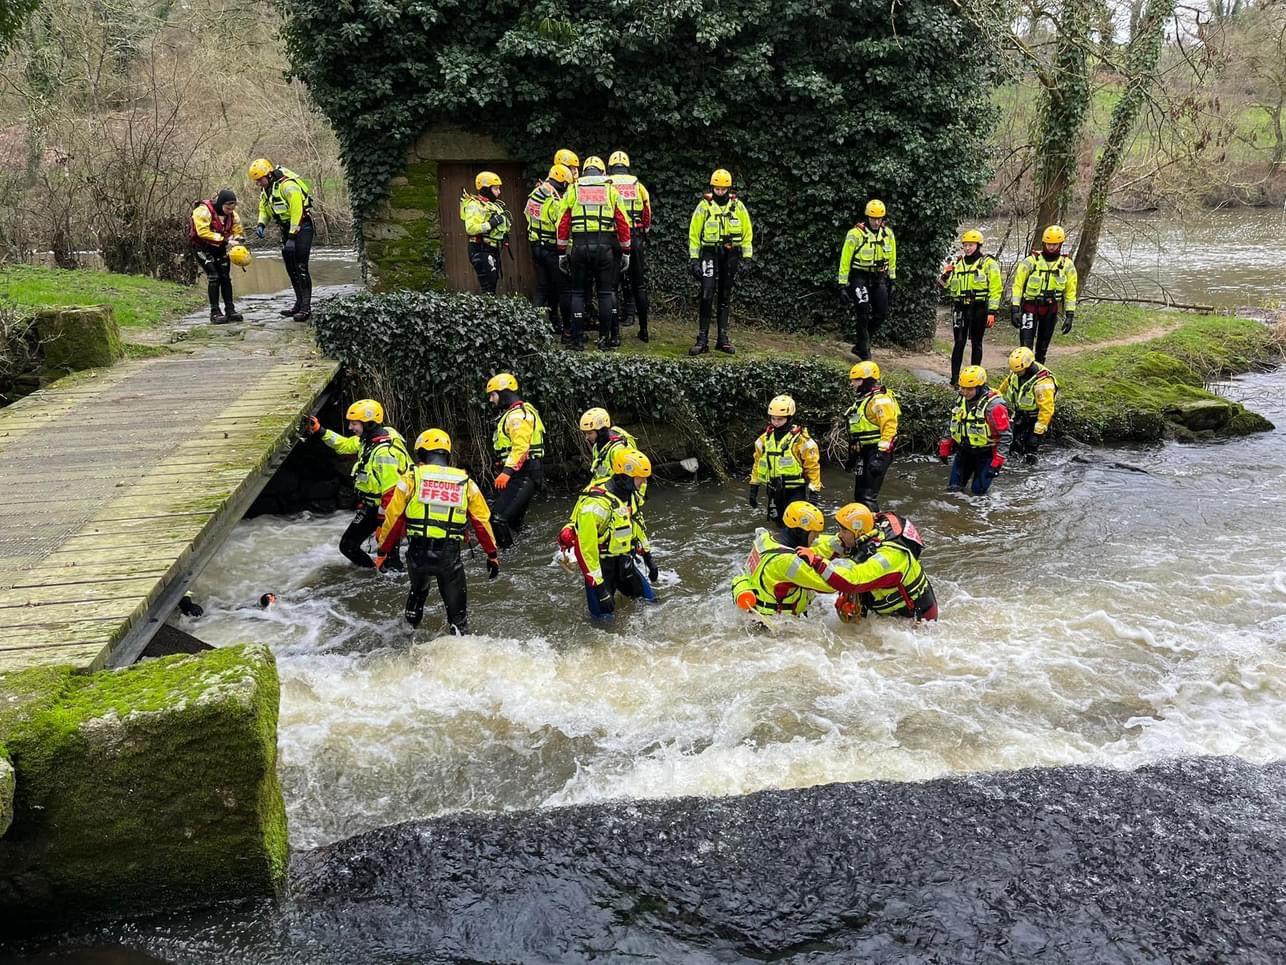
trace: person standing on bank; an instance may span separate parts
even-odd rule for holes
[[[599,318],[599,348],[606,350],[619,346],[619,317],[616,311],[616,293],[618,270],[629,270],[632,236],[629,217],[622,205],[618,193],[607,177],[605,165],[597,156],[586,159],[581,177],[564,194],[560,207],[557,239],[560,266],[571,274],[572,348],[578,351],[584,347],[584,323],[587,292],[593,286],[597,291]]]
[[[689,229],[689,253],[691,273],[700,286],[699,333],[688,354],[694,356],[708,352],[708,340],[711,317],[717,300],[717,333],[715,349],[730,354],[736,354],[728,334],[732,295],[741,261],[753,259],[753,227],[748,210],[732,190],[732,175],[727,169],[719,168],[711,174],[709,192],[705,193],[693,212]]]
[[[544,425],[536,408],[518,396],[518,382],[511,373],[503,372],[492,377],[485,386],[488,400],[500,413],[492,440],[497,471],[492,507],[492,523],[498,545],[503,549],[512,545],[515,534],[521,530],[529,504],[534,496],[543,486]]]
[[[451,439],[442,429],[427,429],[416,440],[414,450],[415,466],[400,478],[392,492],[379,534],[380,554],[375,561],[377,569],[382,567],[386,554],[395,548],[399,532],[404,530],[408,541],[407,560],[410,582],[404,616],[413,629],[421,623],[431,577],[436,579],[451,631],[454,635],[468,635],[466,576],[460,552],[465,536],[465,524],[470,523],[487,559],[488,579],[496,579],[501,569],[490,518],[490,511],[481,492],[465,470],[450,465]]]
[[[1066,233],[1060,225],[1051,225],[1043,231],[1041,248],[1018,264],[1011,290],[1012,323],[1019,331],[1021,347],[1033,348],[1036,363],[1044,364],[1061,305],[1063,312],[1062,335],[1071,333],[1075,317],[1078,276],[1073,260],[1062,253],[1062,246],[1066,239]]]
[[[630,159],[624,150],[617,150],[608,158],[609,180],[616,189],[622,205],[631,221],[631,245],[628,269],[621,272],[623,295],[619,309],[625,324],[629,324],[632,309],[638,320],[637,337],[644,342],[649,341],[648,321],[649,313],[648,287],[645,262],[646,245],[652,222],[652,210],[649,193],[643,183],[629,171]]]
[[[564,315],[563,308],[570,305],[569,293],[565,292],[564,276],[558,265],[557,237],[558,213],[563,194],[573,179],[570,169],[560,163],[551,167],[545,180],[537,184],[529,195],[524,211],[528,227],[528,236],[536,272],[536,284],[535,307],[547,309],[553,331],[562,336],[563,344],[567,344],[571,337],[570,312]]]
[[[509,213],[501,200],[502,181],[498,175],[489,171],[481,171],[475,177],[476,195],[462,194],[460,206],[460,215],[469,238],[468,245],[469,258],[478,278],[480,289],[483,294],[495,295],[502,272],[501,247],[507,247],[512,223]]]
[[[263,239],[270,219],[280,227],[282,235],[282,257],[294,292],[295,302],[290,309],[280,311],[281,316],[291,317],[298,322],[307,321],[311,314],[312,282],[309,261],[314,235],[309,185],[305,180],[287,168],[275,166],[266,158],[258,158],[250,165],[249,176],[260,188],[256,237]]]
[[[983,236],[977,229],[968,229],[961,236],[963,253],[948,264],[939,279],[939,285],[945,288],[952,303],[954,342],[952,352],[951,385],[956,386],[962,364],[966,339],[971,345],[971,366],[982,365],[984,333],[994,326],[1002,294],[1003,282],[997,259],[982,252]]]
[[[897,263],[896,240],[892,231],[886,224],[886,206],[881,200],[873,199],[865,206],[865,221],[860,221],[847,233],[842,249],[837,278],[841,301],[852,309],[855,321],[855,337],[851,352],[862,360],[871,359],[870,341],[893,308]]]
[[[235,309],[230,269],[234,263],[241,267],[250,262],[250,255],[244,244],[244,231],[237,209],[236,193],[231,188],[223,188],[214,198],[200,201],[191,212],[188,230],[188,240],[195,259],[206,275],[211,324],[242,321],[244,316]],[[221,295],[226,312],[220,312],[220,299]]]

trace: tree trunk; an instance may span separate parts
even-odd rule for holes
[[[1052,70],[1042,79],[1043,95],[1040,129],[1036,147],[1038,154],[1036,175],[1037,209],[1034,244],[1044,227],[1061,220],[1067,209],[1075,183],[1083,123],[1088,109],[1090,98],[1088,49],[1095,10],[1094,0],[1065,0],[1060,20],[1056,51]]]
[[[1112,181],[1125,154],[1148,89],[1155,81],[1166,25],[1174,14],[1177,0],[1149,0],[1136,32],[1130,40],[1126,58],[1127,81],[1125,89],[1113,110],[1108,133],[1102,152],[1097,160],[1086,202],[1086,211],[1074,260],[1081,286],[1085,284],[1092,271]]]

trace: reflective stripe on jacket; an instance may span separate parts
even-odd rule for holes
[[[398,480],[409,468],[411,461],[403,437],[393,428],[385,426],[368,438],[356,435],[344,437],[330,429],[325,432],[321,440],[340,455],[354,455],[358,457],[352,469],[355,489],[367,505],[379,504],[386,493],[395,486]]]
[[[897,433],[900,408],[892,392],[882,386],[877,386],[851,406],[846,413],[851,443],[860,446],[878,445],[881,450],[891,450]]]
[[[1060,255],[1054,260],[1047,259],[1041,252],[1029,256],[1019,263],[1011,289],[1012,305],[1020,305],[1022,301],[1034,301],[1045,299],[1061,301],[1065,311],[1075,311],[1078,281],[1077,272],[1072,259],[1065,255]]]
[[[873,232],[863,221],[848,231],[843,246],[836,280],[842,285],[848,284],[851,270],[887,274],[888,279],[896,279],[896,241],[892,230],[885,226]]]
[[[497,422],[493,438],[493,448],[498,459],[502,460],[506,468],[513,469],[521,468],[528,458],[543,458],[543,442],[545,431],[542,420],[536,408],[529,403],[521,400],[513,403]]]
[[[689,258],[698,258],[702,247],[724,245],[741,248],[742,257],[749,259],[753,257],[753,225],[748,211],[743,203],[730,193],[721,201],[712,194],[705,195],[695,208],[689,227]]]

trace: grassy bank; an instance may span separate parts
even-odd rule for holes
[[[0,296],[21,313],[49,306],[95,305],[106,304],[113,308],[117,322],[124,329],[151,328],[194,310],[204,304],[204,293],[196,288],[156,280],[149,277],[88,270],[70,270],[20,265],[0,268]]]

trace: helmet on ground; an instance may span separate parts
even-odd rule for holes
[[[570,169],[567,165],[560,163],[555,163],[550,169],[547,176],[551,180],[556,181],[564,185],[570,184],[573,179],[573,175]]]
[[[1029,348],[1025,347],[1021,347],[1013,350],[1010,354],[1008,361],[1009,367],[1013,372],[1018,373],[1022,372],[1034,364],[1035,360],[1034,352]]]
[[[786,507],[782,517],[783,523],[786,528],[796,528],[811,532],[821,532],[824,527],[824,515],[818,507],[806,501],[798,500],[792,502]]]
[[[849,377],[850,380],[880,379],[881,375],[878,365],[872,361],[861,361],[856,363],[850,368]]]
[[[491,377],[487,382],[485,391],[488,396],[494,392],[500,392],[506,390],[518,392],[518,383],[515,377],[511,373],[505,372],[501,372]]]
[[[431,428],[422,432],[415,441],[414,450],[437,451],[445,451],[450,453],[452,449],[452,441],[447,432],[438,428]]]
[[[631,162],[627,153],[622,150],[615,150],[609,157],[608,164],[612,166],[619,165],[629,167]]]
[[[488,187],[500,187],[502,184],[501,178],[496,173],[489,171],[480,171],[475,178],[475,186],[476,190],[480,191]]]
[[[251,181],[255,181],[270,174],[274,168],[274,166],[271,161],[265,158],[258,158],[250,164],[248,173]]]
[[[792,397],[783,394],[775,397],[770,401],[767,410],[769,416],[793,416],[796,412],[796,404]]]
[[[232,264],[239,267],[243,267],[249,264],[252,259],[251,253],[247,247],[240,244],[232,246],[229,250],[229,258]]]
[[[345,419],[349,421],[374,422],[383,422],[385,414],[383,407],[380,402],[370,399],[362,399],[351,404],[347,410]]]
[[[1061,244],[1065,242],[1066,238],[1066,231],[1059,225],[1055,224],[1047,227],[1044,231],[1042,237],[1043,244]]]
[[[838,510],[835,515],[836,522],[842,527],[860,536],[872,531],[875,526],[874,514],[865,504],[854,502],[845,505]]]
[[[983,245],[984,239],[982,233],[976,229],[968,229],[962,233],[961,240],[962,243],[971,243],[979,245]]]
[[[624,475],[636,478],[646,478],[651,476],[652,470],[649,458],[639,450],[622,447],[617,449],[613,454],[611,460],[611,470],[614,475]]]
[[[606,409],[599,407],[594,407],[585,411],[580,418],[579,426],[581,430],[586,432],[608,428],[610,424],[610,416]]]
[[[884,218],[886,215],[886,207],[883,201],[878,199],[872,199],[867,204],[865,208],[865,213],[866,217],[877,218]]]
[[[729,188],[732,184],[732,174],[726,169],[721,168],[715,170],[711,175],[709,184],[713,187],[722,187]]]
[[[606,173],[606,167],[600,157],[596,156],[591,156],[587,158],[582,166],[584,172],[595,170],[602,174]]]
[[[964,368],[959,375],[958,384],[962,387],[979,387],[985,385],[988,377],[985,369],[981,366],[972,365]]]
[[[554,163],[563,165],[568,168],[580,168],[580,159],[573,151],[564,148],[557,151],[554,156]]]

